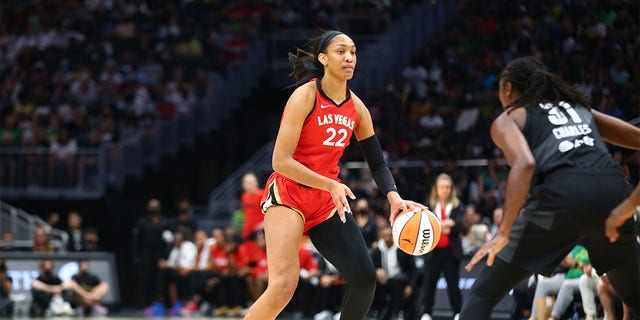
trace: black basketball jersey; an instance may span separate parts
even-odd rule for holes
[[[536,108],[527,108],[527,116],[523,133],[532,151],[536,164],[534,175],[533,185],[541,182],[540,178],[556,169],[565,167],[586,168],[613,168],[617,167],[601,138],[591,112],[586,108],[578,105],[574,107],[570,104],[563,101],[551,103],[540,103]]]

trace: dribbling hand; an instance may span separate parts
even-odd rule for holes
[[[509,241],[508,236],[498,234],[498,235],[482,246],[465,267],[466,271],[471,271],[476,264],[486,256],[488,255],[486,265],[488,266],[492,266],[496,255],[506,246]]]
[[[338,182],[335,182],[331,187],[329,191],[336,206],[337,213],[339,216],[341,221],[344,223],[346,222],[346,212],[350,213],[352,212],[349,205],[347,198],[346,200],[347,195],[350,199],[355,200],[356,198],[348,186]]]
[[[390,192],[387,197],[390,204],[390,212],[389,219],[391,226],[395,221],[396,217],[402,212],[413,211],[418,211],[429,210],[426,206],[416,202],[408,200],[403,200],[397,192]]]

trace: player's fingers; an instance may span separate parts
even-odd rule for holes
[[[344,209],[344,211],[351,214],[352,212],[350,208],[350,206],[349,201],[345,198],[347,197],[341,197],[341,201],[343,205]]]
[[[338,215],[343,223],[346,221],[345,214],[344,216],[345,209],[343,201],[340,199],[345,199],[345,197],[343,196],[339,196],[338,198],[334,198],[334,203],[336,206],[336,211]]]
[[[465,269],[470,272],[477,263],[479,261],[486,255],[486,248],[484,247],[482,247],[472,258],[469,263],[465,266]]]
[[[337,209],[337,213],[339,216],[339,217],[343,224],[344,223],[346,222],[346,216],[345,214],[346,210],[344,207],[341,209]]]
[[[356,198],[356,197],[353,193],[351,189],[345,185],[345,192],[348,197],[353,200],[357,199]]]
[[[419,203],[412,201],[406,201],[408,209],[410,210],[417,211],[419,210],[420,211],[428,210],[429,209],[425,206]]]
[[[402,201],[401,205],[401,209],[404,213],[405,212],[409,211],[409,209],[407,205],[407,201]],[[413,207],[412,210],[414,209]]]
[[[488,266],[492,266],[496,255],[496,253],[491,249],[488,250],[488,255],[486,265]]]

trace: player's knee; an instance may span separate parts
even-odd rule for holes
[[[351,273],[351,276],[345,279],[349,284],[351,286],[361,292],[370,291],[374,291],[376,284],[376,279],[375,270],[372,266],[369,268],[365,268],[356,272]]]
[[[288,273],[275,277],[269,281],[268,285],[274,294],[278,296],[278,299],[283,299],[283,301],[288,301],[293,295],[296,289],[298,282],[298,273]]]

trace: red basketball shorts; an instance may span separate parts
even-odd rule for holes
[[[336,208],[330,193],[326,191],[302,185],[278,173],[274,172],[267,181],[264,194],[261,200],[261,204],[262,212],[265,213],[270,206],[279,205],[290,208],[301,216],[304,222],[304,231],[305,233],[310,229],[331,217],[336,213]]]

